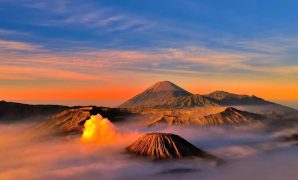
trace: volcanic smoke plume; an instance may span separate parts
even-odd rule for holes
[[[85,122],[84,126],[84,130],[82,136],[82,140],[85,142],[94,142],[102,144],[108,144],[118,139],[119,135],[118,135],[114,126],[107,118],[103,118],[100,114],[96,114],[98,115],[91,116],[91,118]]]

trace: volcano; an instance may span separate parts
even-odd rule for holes
[[[217,160],[218,158],[200,149],[188,142],[188,141],[177,135],[168,133],[148,133],[143,136],[126,148],[127,151],[134,154],[147,157],[158,160],[165,159],[174,159],[188,157],[198,157],[211,160]]]
[[[163,108],[167,107],[170,108],[189,107],[193,107],[197,105],[200,106],[208,104],[212,105],[216,105],[215,104],[204,97],[199,95],[195,95],[168,81],[160,81],[155,84],[147,89],[143,92],[137,95],[131,99],[124,103],[119,106],[121,108],[154,108],[159,107]]]
[[[193,121],[194,124],[203,125],[234,125],[247,124],[251,124],[259,122],[264,119],[267,118],[259,114],[242,111],[232,107],[228,107],[223,111],[219,113],[215,114],[208,115],[194,120]]]
[[[253,95],[240,95],[223,91],[216,91],[205,95],[193,94],[187,91],[171,82],[167,81],[161,81],[156,83],[152,86],[147,89],[143,92],[130,99],[117,107],[122,108],[140,110],[153,108],[154,109],[172,109],[177,108],[181,109],[188,108],[204,107],[237,106],[246,111],[255,112],[263,114],[272,114],[276,113],[284,116],[287,115],[298,115],[298,111],[295,109],[268,101]]]

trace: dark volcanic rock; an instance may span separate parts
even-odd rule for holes
[[[134,154],[142,156],[150,157],[150,158],[159,160],[162,159],[174,159],[188,157],[198,157],[211,160],[219,160],[216,157],[196,147],[181,137],[177,135],[168,133],[148,133],[140,138],[132,144],[126,148],[127,151]]]

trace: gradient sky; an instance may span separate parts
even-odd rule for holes
[[[298,1],[294,0],[249,0],[227,0],[223,1],[215,0],[162,0],[158,1],[146,0],[103,0],[0,0],[0,79],[1,99],[14,101],[46,103],[69,103],[76,104],[93,103],[107,105],[114,105],[129,98],[157,81],[169,80],[194,93],[204,94],[217,90],[223,90],[243,94],[256,95],[271,100],[287,102],[298,101]]]

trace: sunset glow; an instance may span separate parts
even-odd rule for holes
[[[157,81],[168,80],[177,84],[196,94],[204,94],[219,90],[242,94],[254,95],[271,100],[285,100],[298,101],[298,85],[297,42],[298,37],[296,31],[298,26],[291,19],[296,10],[291,11],[295,5],[283,4],[279,14],[280,18],[262,14],[271,12],[255,9],[277,9],[282,5],[272,4],[272,8],[267,8],[267,4],[242,2],[214,4],[210,2],[191,3],[182,1],[173,3],[170,8],[163,4],[159,6],[153,5],[151,1],[119,4],[107,1],[99,2],[91,1],[86,2],[80,1],[74,2],[66,1],[43,2],[38,3],[30,1],[15,2],[11,1],[0,1],[7,18],[0,18],[0,84],[2,99],[8,101],[14,101],[46,103],[54,101],[64,103],[68,100],[79,103],[85,100],[98,100],[97,106],[102,102],[108,106],[116,106],[123,102]],[[19,17],[17,10],[9,11],[10,6],[16,7],[25,14]],[[208,8],[209,22],[205,18],[204,11],[194,9]],[[169,16],[164,18],[159,12],[166,9]],[[266,19],[255,18],[256,15]],[[35,16],[35,12],[43,16]],[[186,11],[179,8],[186,7]],[[255,13],[243,13],[251,11]]]

